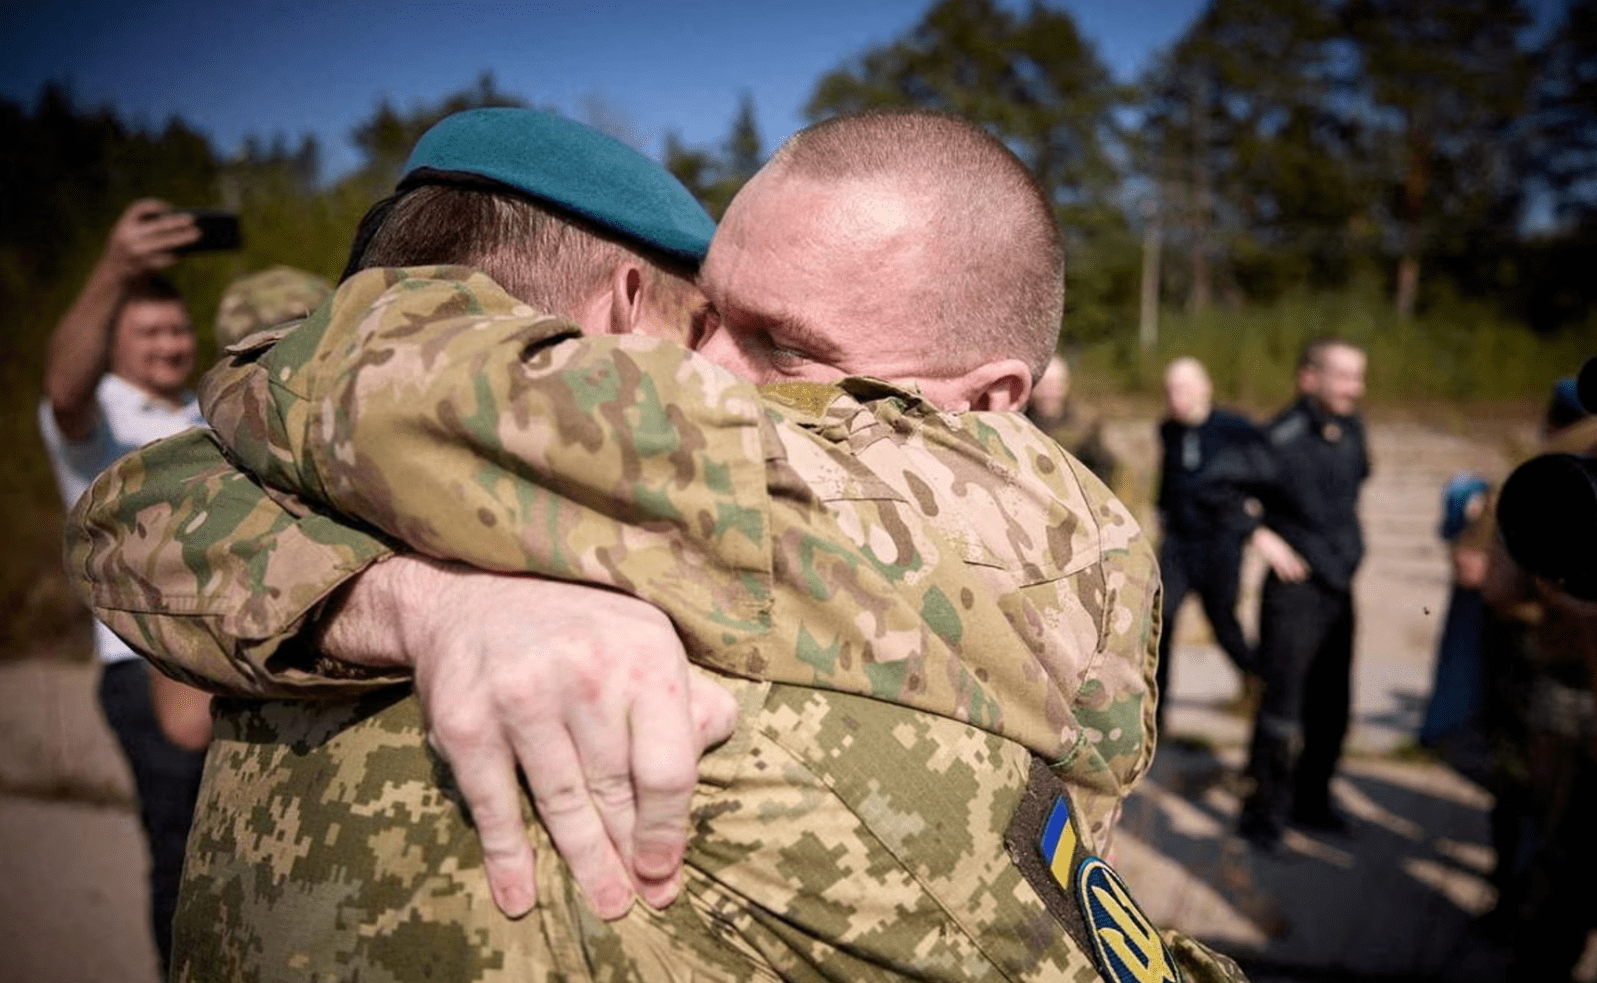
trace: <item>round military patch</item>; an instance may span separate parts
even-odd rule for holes
[[[1121,878],[1101,859],[1089,856],[1081,863],[1076,876],[1077,897],[1085,923],[1092,938],[1099,969],[1104,978],[1115,983],[1180,983],[1181,975],[1171,954],[1151,922],[1135,903]]]

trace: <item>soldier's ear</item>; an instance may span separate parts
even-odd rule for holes
[[[641,263],[630,260],[624,260],[616,264],[609,278],[611,334],[626,334],[638,331],[646,317],[647,287],[649,280]]]
[[[1032,379],[1029,367],[1020,359],[1003,359],[981,365],[956,378],[921,381],[922,392],[934,403],[945,410],[1018,411],[1025,407],[1032,389]]]

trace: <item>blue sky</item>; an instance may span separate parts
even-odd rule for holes
[[[211,136],[221,151],[232,152],[246,134],[315,133],[322,142],[326,170],[342,172],[358,160],[347,134],[385,96],[401,107],[471,85],[484,70],[493,72],[500,89],[580,118],[592,119],[595,108],[620,123],[642,150],[657,155],[667,129],[676,129],[688,144],[712,144],[724,136],[742,90],[752,93],[768,148],[803,124],[801,109],[819,75],[862,51],[904,34],[930,6],[930,0],[814,0],[806,4],[716,0],[599,3],[465,2],[294,3],[259,0],[53,0],[46,2],[0,0],[0,94],[30,106],[45,80],[65,80],[82,106],[112,105],[139,124],[158,125],[175,113]],[[1203,0],[1071,0],[1063,4],[1118,78],[1131,80],[1195,19]]]

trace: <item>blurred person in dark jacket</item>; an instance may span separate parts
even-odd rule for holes
[[[1597,605],[1589,580],[1582,585],[1561,584],[1531,573],[1512,556],[1503,514],[1494,508],[1487,510],[1481,595],[1494,612],[1517,630],[1519,643],[1508,668],[1519,681],[1520,698],[1512,706],[1521,716],[1508,722],[1509,755],[1500,755],[1500,774],[1492,789],[1500,801],[1493,814],[1494,844],[1503,854],[1493,881],[1500,881],[1498,903],[1488,924],[1512,941],[1514,979],[1568,980],[1583,951],[1590,931],[1597,926],[1597,900],[1589,889],[1597,864],[1597,723],[1592,681],[1597,668]],[[1544,424],[1541,451],[1545,454],[1597,455],[1597,418],[1578,400],[1573,379],[1556,384]],[[1589,538],[1594,519],[1589,505],[1585,514],[1569,516],[1569,538],[1558,543],[1593,566]],[[1498,503],[1512,508],[1514,475],[1499,492]],[[1539,510],[1550,498],[1532,489],[1530,505]],[[1561,530],[1563,515],[1553,515],[1549,527]],[[1495,677],[1487,682],[1495,691],[1505,688]]]
[[[1255,655],[1235,615],[1244,542],[1258,524],[1257,509],[1249,494],[1271,469],[1261,433],[1244,416],[1212,406],[1212,383],[1201,361],[1185,356],[1170,363],[1164,375],[1167,417],[1159,427],[1162,463],[1157,505],[1163,531],[1160,559],[1163,588],[1164,622],[1157,673],[1159,726],[1163,727],[1176,616],[1188,593],[1197,593],[1216,642],[1244,676],[1256,672]]]
[[[1365,550],[1357,512],[1360,489],[1370,472],[1364,429],[1356,407],[1364,392],[1365,352],[1348,342],[1320,337],[1307,343],[1300,354],[1296,382],[1300,397],[1264,429],[1277,471],[1277,483],[1263,501],[1262,525],[1252,539],[1270,566],[1261,595],[1259,663],[1264,682],[1253,729],[1247,773],[1254,786],[1244,803],[1238,831],[1253,846],[1270,852],[1278,847],[1287,822],[1318,832],[1346,833],[1349,824],[1331,802],[1329,784],[1337,766],[1349,722],[1354,626],[1352,580]]]

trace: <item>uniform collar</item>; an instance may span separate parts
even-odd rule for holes
[[[1353,417],[1333,414],[1324,409],[1311,395],[1300,395],[1298,404],[1300,409],[1309,420],[1316,434],[1329,439],[1327,428],[1334,428],[1328,432],[1339,435],[1347,433]]]

